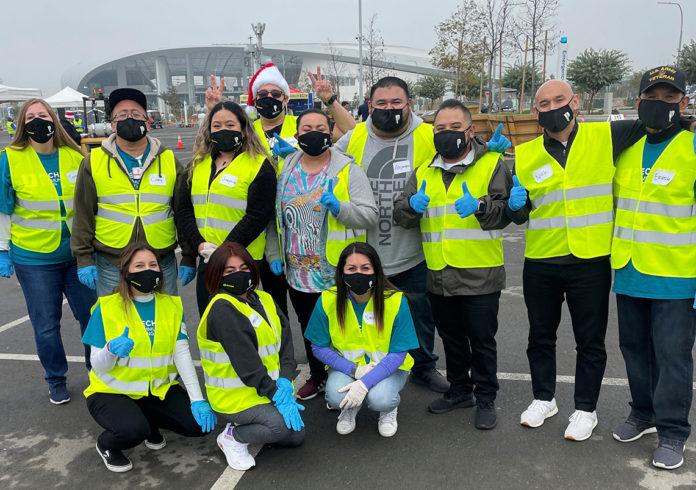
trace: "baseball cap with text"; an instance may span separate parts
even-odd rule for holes
[[[676,67],[668,66],[662,66],[651,69],[645,72],[642,77],[640,83],[639,94],[641,94],[655,85],[662,83],[668,84],[678,90],[682,93],[686,93],[685,73]]]

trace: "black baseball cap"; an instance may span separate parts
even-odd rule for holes
[[[682,93],[686,94],[686,86],[685,75],[683,71],[675,67],[669,66],[660,66],[647,71],[643,75],[640,83],[639,94],[641,94],[655,85],[662,83],[668,84],[678,90]]]
[[[145,112],[147,109],[147,100],[145,94],[137,89],[129,88],[120,88],[111,92],[109,96],[109,105],[112,112],[118,103],[125,100],[132,100],[141,106]]]

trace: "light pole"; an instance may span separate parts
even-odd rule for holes
[[[358,0],[359,8],[359,104],[362,104],[364,96],[363,77],[363,53],[362,44],[363,40],[362,29],[362,0]]]
[[[683,25],[683,12],[682,8],[680,4],[676,2],[669,2],[659,1],[658,4],[671,5],[675,5],[679,8],[680,12],[680,26],[679,45],[677,55],[676,64],[677,68],[679,64],[679,56],[681,52],[682,43]]]

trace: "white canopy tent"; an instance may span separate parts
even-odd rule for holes
[[[40,90],[33,88],[22,88],[0,85],[0,103],[25,101],[34,98],[40,98],[42,95]]]
[[[88,97],[70,87],[66,87],[57,93],[45,99],[50,106],[54,108],[83,108],[83,97]],[[98,101],[98,105],[103,105],[103,101]]]

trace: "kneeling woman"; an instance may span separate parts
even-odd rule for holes
[[[160,293],[163,287],[163,277],[155,251],[148,245],[135,243],[125,248],[121,256],[120,281],[116,293],[99,299],[95,306],[82,341],[92,346],[90,384],[84,393],[87,398],[87,407],[94,420],[106,430],[97,439],[96,448],[108,469],[115,472],[124,472],[132,469],[132,463],[121,451],[143,443],[150,449],[156,450],[165,447],[165,441],[158,429],[168,429],[185,436],[201,436],[213,429],[217,421],[211,407],[203,398],[189,349],[181,298]],[[186,392],[178,385],[177,376],[184,382]]]
[[[292,447],[302,444],[305,435],[299,411],[305,409],[294,401],[294,389],[291,381],[296,367],[290,329],[287,318],[278,308],[268,293],[256,290],[259,283],[259,270],[256,262],[243,246],[235,242],[224,242],[211,254],[205,273],[206,287],[213,297],[204,312],[197,333],[208,398],[213,408],[229,422],[217,439],[217,443],[225,455],[229,466],[238,470],[247,470],[256,464],[248,450],[247,445],[276,443],[281,446]]]
[[[407,380],[413,360],[407,351],[419,346],[406,297],[390,283],[384,275],[380,260],[374,248],[365,243],[353,243],[346,247],[340,255],[336,271],[336,286],[324,291],[316,305],[304,336],[311,342],[314,355],[329,367],[325,396],[330,407],[341,409],[336,429],[339,434],[347,435],[355,429],[356,415],[366,397],[368,407],[379,412],[378,428],[380,435],[391,438],[397,431],[397,410],[400,400],[399,393]]]

